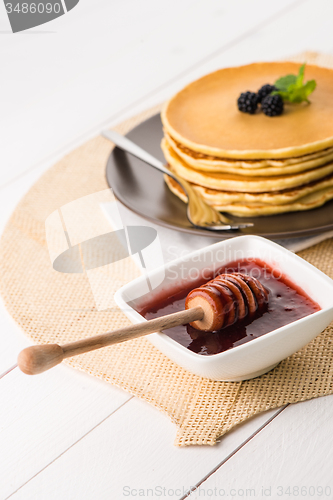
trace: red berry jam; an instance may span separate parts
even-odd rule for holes
[[[197,330],[189,325],[183,325],[166,330],[164,333],[182,345],[194,352],[203,355],[213,355],[245,343],[249,341],[315,312],[320,310],[319,305],[312,300],[301,288],[292,283],[289,279],[260,260],[250,260],[235,261],[221,268],[208,279],[214,278],[217,274],[240,272],[258,279],[268,291],[268,306],[266,311],[246,321],[240,321],[230,326],[214,332],[204,332]],[[208,281],[206,275],[206,279],[197,280],[183,288],[172,291],[168,290],[167,295],[156,297],[154,301],[141,306],[138,312],[144,316],[147,320],[176,312],[184,309],[187,295],[192,289],[201,285]]]

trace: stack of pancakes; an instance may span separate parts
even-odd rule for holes
[[[256,92],[263,84],[273,84],[279,78],[288,74],[298,74],[300,64],[290,63],[260,63],[219,70],[190,84],[172,98],[166,105],[162,113],[164,132],[162,148],[170,169],[191,183],[196,191],[211,205],[218,210],[241,216],[257,216],[311,209],[322,205],[333,197],[333,70],[306,65],[305,80],[315,79],[318,87],[309,98],[312,103],[285,104],[284,114],[277,117],[268,117],[259,110],[253,115],[240,112],[237,107],[237,99],[240,93],[248,90]],[[177,183],[166,175],[165,180],[171,191],[186,202],[186,195]]]

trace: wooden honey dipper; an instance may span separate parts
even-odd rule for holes
[[[231,325],[246,318],[249,319],[258,313],[262,313],[267,308],[268,300],[268,293],[259,280],[250,276],[240,273],[232,273],[228,274],[222,274],[201,286],[191,291],[187,296],[185,304],[185,309],[190,310],[196,307],[201,306],[204,311],[204,318],[190,322],[191,326],[199,330],[208,331],[216,331]]]
[[[41,373],[61,363],[63,359],[136,338],[152,333],[162,331],[180,325],[189,324],[199,330],[209,332],[219,330],[235,323],[252,317],[265,311],[268,303],[268,292],[257,279],[241,273],[234,273],[230,274],[222,274],[201,286],[192,290],[187,296],[185,304],[185,310],[126,327],[118,330],[91,337],[63,345],[51,344],[31,346],[21,351],[18,357],[18,367],[25,373],[31,375]]]

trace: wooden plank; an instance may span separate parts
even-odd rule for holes
[[[215,472],[197,486],[197,491],[191,494],[190,499],[198,500],[210,494],[216,490],[222,496],[234,496],[238,498],[261,498],[265,497],[276,498],[333,498],[333,478],[332,474],[333,454],[332,420],[333,416],[333,400],[332,396],[328,396],[289,406],[257,435],[255,439],[251,440],[236,454],[229,459]]]
[[[7,49],[0,54],[0,59],[2,63],[10,58],[11,71],[7,73],[3,83],[3,90],[6,95],[15,95],[15,102],[2,95],[0,99],[4,114],[0,119],[10,116],[14,112],[29,112],[40,100],[47,99],[55,92],[62,91],[82,74],[91,72],[107,59],[111,61],[128,52],[134,47],[138,46],[153,33],[159,30],[161,26],[171,19],[173,15],[170,11],[176,4],[175,0],[171,0],[169,5],[161,4],[158,8],[152,0],[116,2],[105,2],[105,0],[94,0],[94,3],[81,1],[69,15],[60,17],[50,24],[36,28],[37,33],[33,36],[33,30],[13,36],[5,37]],[[193,7],[193,0],[183,0],[177,5],[178,15],[183,16]],[[24,75],[24,92],[22,88],[22,75]]]
[[[17,368],[0,380],[0,398],[3,404],[0,416],[0,477],[0,499],[5,498],[56,458],[68,448],[97,426],[131,398],[129,394],[108,384],[67,367],[62,366],[35,377],[25,375]]]
[[[267,412],[243,424],[223,438],[222,442],[214,447],[198,447],[176,448],[172,443],[175,436],[175,429],[173,424],[152,407],[147,411],[147,404],[134,398],[98,426],[22,487],[11,498],[16,499],[32,500],[38,491],[39,498],[51,500],[79,498],[83,500],[94,498],[103,499],[112,498],[119,499],[127,496],[128,491],[132,491],[132,496],[139,496],[139,489],[170,489],[179,490],[175,498],[180,498],[194,483],[198,477],[207,473],[245,439],[272,415],[275,411]],[[150,493],[150,498],[156,498],[160,495]]]

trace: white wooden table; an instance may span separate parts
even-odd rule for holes
[[[11,34],[3,4],[0,5],[0,57],[1,69],[0,120],[1,126],[0,169],[0,224],[2,230],[17,202],[45,170],[64,154],[101,130],[166,99],[188,82],[217,68],[260,60],[275,60],[307,50],[333,53],[333,0],[308,0],[269,2],[262,0],[169,0],[165,2],[153,0],[80,0],[79,4],[68,14],[50,23],[26,32]],[[267,412],[249,420],[225,436],[217,446],[180,448],[173,447],[175,427],[161,412],[115,387],[61,365],[39,376],[29,377],[13,367],[19,350],[30,344],[1,304],[0,321],[1,340],[0,361],[0,499],[26,500],[156,498],[183,499],[190,487],[198,487],[188,498],[333,498],[333,437],[332,432],[333,398],[329,396]]]

